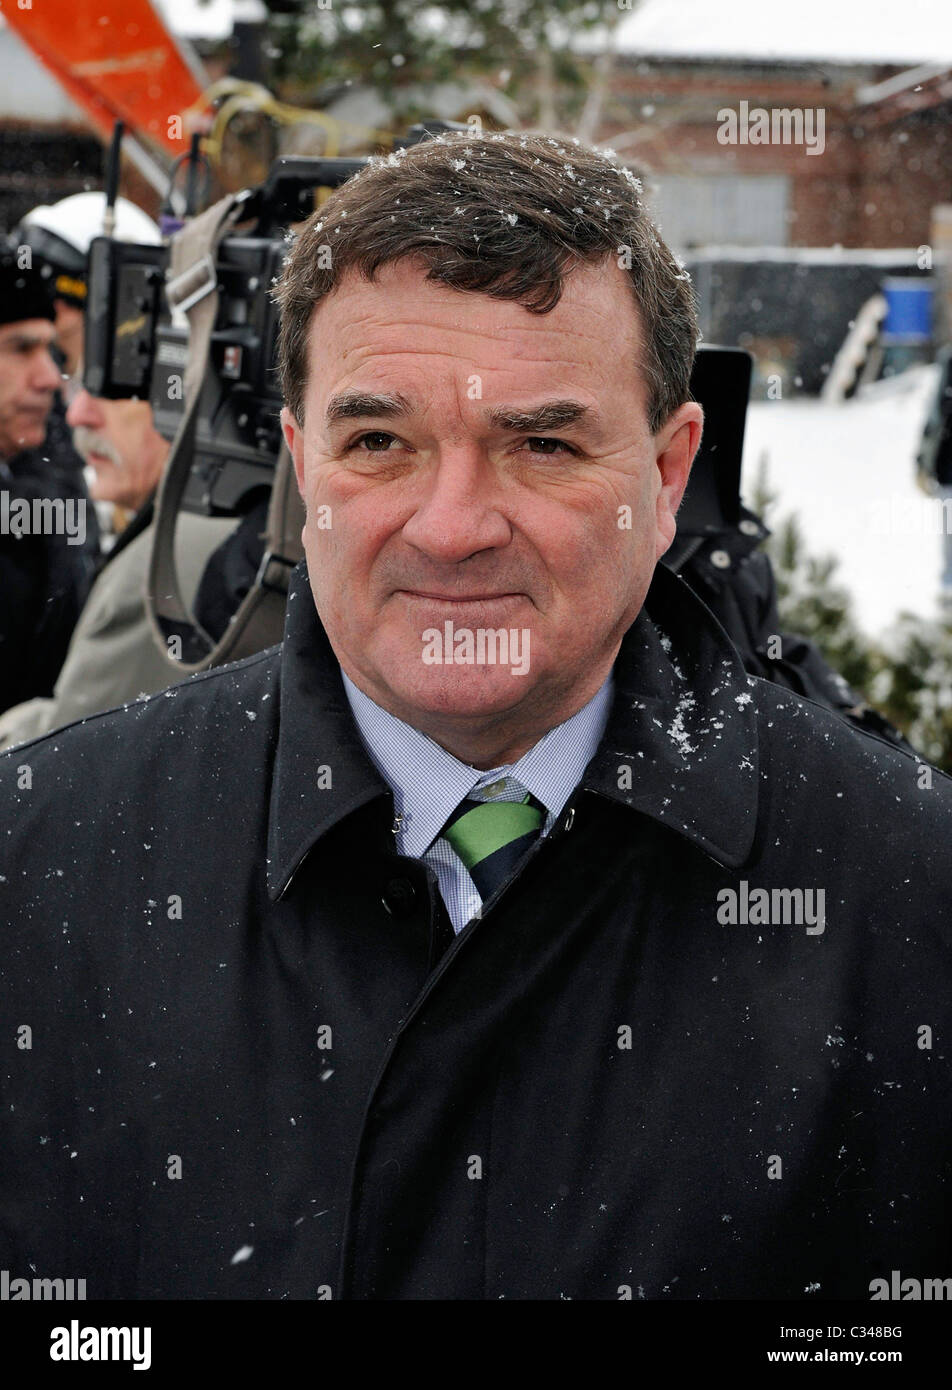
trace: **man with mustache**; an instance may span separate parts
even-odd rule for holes
[[[0,1264],[84,1273],[90,1298],[457,1299],[857,1299],[883,1269],[947,1271],[949,1073],[940,1056],[952,1024],[948,952],[950,779],[820,707],[753,676],[704,604],[663,565],[703,422],[687,388],[698,334],[691,285],[650,220],[637,183],[614,157],[573,140],[522,133],[442,135],[373,162],[330,196],[295,238],[279,286],[284,432],[307,509],[304,561],[291,578],[284,644],[0,758],[0,818],[11,830],[0,907],[8,923],[3,983],[8,1035],[26,1024],[31,1048],[0,1063]]]
[[[108,399],[93,396],[84,388],[75,395],[67,411],[67,423],[72,427],[74,445],[95,475],[89,491],[94,500],[109,502],[126,510],[134,516],[154,498],[169,451],[168,442],[154,429],[151,404],[147,401],[136,399]]]
[[[104,561],[75,629],[52,695],[19,703],[0,715],[0,747],[10,747],[62,726],[167,687],[175,674],[157,647],[146,611],[146,588],[153,533],[155,499],[169,453],[169,444],[154,427],[152,407],[147,400],[97,398],[82,388],[72,401],[65,417],[73,430],[74,445],[95,475],[89,491],[95,500],[111,502],[132,514]],[[179,519],[176,540],[177,560],[187,596],[193,596],[209,555],[236,525],[233,520],[186,515]]]

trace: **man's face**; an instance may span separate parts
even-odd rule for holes
[[[73,431],[74,446],[96,475],[89,494],[96,500],[108,501],[135,510],[142,505],[159,482],[168,451],[168,444],[154,428],[151,404],[142,400],[110,400],[92,396],[87,390],[81,390],[70,403],[66,418]]]
[[[646,387],[637,368],[640,328],[627,277],[611,258],[606,265],[574,270],[556,309],[540,317],[513,303],[425,282],[425,271],[409,260],[385,266],[373,285],[349,275],[312,316],[304,427],[285,410],[282,418],[308,514],[303,536],[316,607],[342,668],[377,704],[434,735],[488,721],[501,727],[529,709],[545,727],[569,717],[598,690],[613,662],[623,634],[639,612],[657,560],[674,538],[674,518],[700,436],[701,410],[685,404],[654,438],[648,430]],[[444,632],[447,620],[457,630],[503,629],[529,634],[529,670],[516,675],[513,664],[436,664],[424,660],[425,630]],[[556,402],[575,402],[582,418],[564,423],[515,419]]]
[[[61,375],[48,350],[55,337],[54,325],[47,319],[28,319],[0,326],[0,457],[11,457],[22,450],[38,447],[44,441],[54,392],[61,383]]]

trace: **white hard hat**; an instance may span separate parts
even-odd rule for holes
[[[71,195],[52,205],[40,205],[25,215],[14,234],[14,239],[27,244],[40,256],[51,264],[56,274],[55,293],[81,305],[85,298],[85,278],[88,252],[91,240],[103,234],[104,193],[91,191]],[[160,244],[161,235],[157,224],[137,206],[122,196],[116,199],[114,235],[116,239],[133,243]]]

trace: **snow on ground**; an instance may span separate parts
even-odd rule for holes
[[[915,481],[915,459],[922,427],[937,381],[937,367],[919,366],[866,388],[862,395],[841,404],[829,404],[812,398],[752,403],[749,409],[742,478],[743,499],[750,505],[762,456],[766,453],[768,487],[778,496],[768,519],[773,529],[791,511],[800,516],[806,550],[813,555],[833,554],[841,561],[834,577],[853,593],[856,619],[870,636],[879,635],[903,609],[929,619],[936,616],[941,564],[941,503],[922,494]]]

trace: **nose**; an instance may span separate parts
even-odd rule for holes
[[[72,429],[82,426],[91,429],[99,429],[102,425],[102,413],[96,399],[84,387],[71,401],[66,413],[66,421]]]
[[[493,463],[476,444],[467,442],[443,447],[427,485],[426,496],[403,527],[402,538],[437,562],[457,563],[483,550],[505,547],[511,539],[511,527],[501,510],[500,483]]]
[[[37,391],[53,391],[62,385],[62,376],[58,367],[47,348],[43,347],[36,352],[30,380],[32,388]]]

